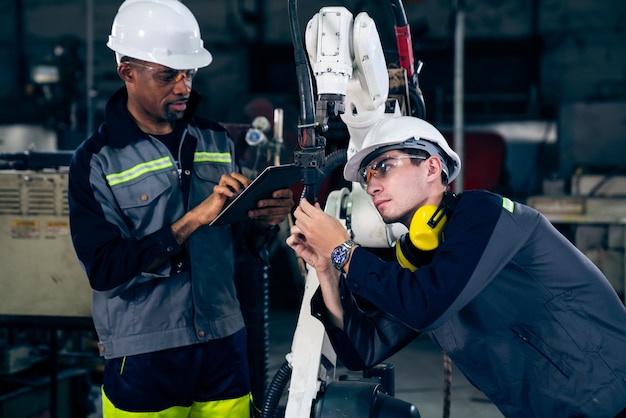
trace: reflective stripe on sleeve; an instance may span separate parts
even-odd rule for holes
[[[505,197],[503,197],[503,202],[502,207],[512,213],[513,213],[514,209],[514,202],[511,200]]]

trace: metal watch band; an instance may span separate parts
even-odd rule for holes
[[[342,271],[343,267],[347,263],[349,254],[350,254],[350,249],[356,244],[353,240],[349,239],[343,243],[338,246],[334,248],[331,254],[331,261],[336,270]]]

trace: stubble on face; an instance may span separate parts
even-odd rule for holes
[[[383,215],[381,212],[381,217],[386,224],[399,223],[406,225],[409,223],[412,218],[412,214],[416,211],[412,209],[411,211],[405,212],[401,214],[395,214]]]
[[[183,118],[184,112],[170,111],[169,109],[169,105],[166,105],[164,110],[165,116],[165,120],[168,122],[173,123]]]
[[[165,120],[171,123],[183,118],[186,109],[186,105],[188,101],[188,97],[175,101],[166,103],[163,110],[164,114]],[[184,110],[174,110],[172,109],[176,103],[180,104],[181,103],[185,103]]]
[[[407,166],[404,172],[399,176],[391,178],[386,181],[383,194],[373,199],[381,199],[385,202],[376,208],[385,223],[402,223],[408,227],[416,210],[426,203],[425,190],[424,191],[425,174],[421,172],[419,166]]]

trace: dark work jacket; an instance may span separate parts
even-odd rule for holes
[[[184,118],[176,123],[176,133],[180,141],[179,155],[174,156],[162,142],[142,132],[133,121],[126,108],[127,92],[123,87],[108,101],[104,123],[76,149],[71,162],[69,176],[69,199],[71,232],[76,253],[87,274],[93,289],[92,317],[99,337],[100,354],[107,358],[126,356],[194,344],[231,335],[245,327],[233,280],[234,268],[233,239],[230,226],[202,226],[190,236],[183,247],[178,245],[171,231],[172,224],[211,194],[221,175],[237,171],[233,143],[223,126],[192,114],[200,97],[193,92]],[[166,261],[155,271],[148,268],[159,257]]]
[[[444,241],[437,250],[431,263],[412,272],[393,261],[383,261],[360,246],[353,252],[349,272],[341,281],[342,302],[344,307],[344,332],[329,325],[319,290],[312,300],[312,314],[322,320],[338,356],[348,368],[356,370],[374,366],[398,351],[424,331],[450,356],[458,369],[508,417],[612,417],[626,406],[626,310],[608,281],[598,268],[553,227],[547,219],[534,209],[486,191],[467,191],[460,195],[456,206],[443,229]],[[365,299],[376,307],[366,312],[358,306],[354,296]]]

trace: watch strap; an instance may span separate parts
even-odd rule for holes
[[[343,243],[338,246],[334,248],[331,254],[331,261],[334,267],[339,271],[343,271],[343,268],[348,261],[350,255],[350,251],[356,244],[353,240],[349,239]]]

